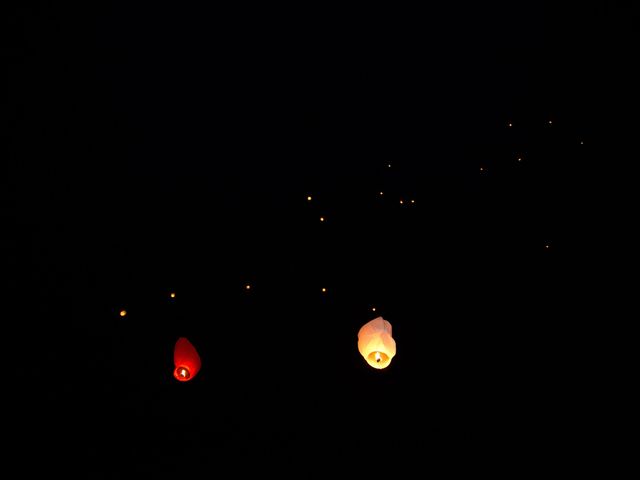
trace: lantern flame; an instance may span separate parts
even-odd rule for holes
[[[182,379],[189,379],[190,375],[189,371],[187,368],[183,367],[178,367],[176,370],[176,372],[179,378]]]

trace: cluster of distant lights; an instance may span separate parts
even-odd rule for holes
[[[520,163],[524,160],[522,155],[518,155],[515,160]],[[479,168],[480,172],[484,173],[488,170],[483,166],[480,166]],[[507,125],[508,128],[513,128],[514,126],[513,122],[508,122]],[[553,125],[553,121],[548,119],[547,124],[548,125]],[[580,139],[579,143],[580,145],[584,145],[584,141]]]
[[[413,199],[405,200],[401,198],[399,200],[399,204],[402,205],[415,205],[417,200]],[[327,220],[326,216],[323,215],[319,217],[319,221],[321,222],[325,222]],[[307,201],[311,202],[314,198],[310,195],[307,196]],[[380,190],[379,195],[380,196],[384,196],[384,192]]]
[[[124,317],[128,315],[128,311],[126,309],[122,309],[118,312],[120,317]],[[175,299],[176,297],[176,292],[170,292],[169,294],[169,298],[171,299]],[[252,285],[250,284],[245,284],[244,288],[248,291],[252,289]],[[324,294],[328,293],[328,289],[325,287],[323,287],[319,290]],[[377,310],[375,306],[373,306],[369,308],[371,312],[376,312]]]
[[[548,125],[552,125],[553,123],[553,121],[552,120],[548,120],[547,123]],[[512,128],[513,126],[513,122],[509,122],[508,125],[509,128]]]
[[[120,317],[125,317],[130,313],[126,309],[122,309],[118,312]],[[171,300],[175,300],[177,295],[176,296],[176,292],[171,292],[167,295]],[[248,283],[244,285],[244,290],[248,291],[252,290],[253,286]],[[328,294],[328,287],[321,287],[320,292],[323,294]],[[372,306],[368,309],[372,312],[376,312],[377,310],[376,306]],[[544,246],[545,249],[550,249],[551,247],[550,243],[546,243]]]
[[[407,201],[403,199],[399,199],[399,204],[403,205],[407,204],[412,205],[416,203],[414,198]],[[127,316],[128,312],[123,308],[118,314],[122,317]],[[243,286],[246,291],[251,291],[253,287],[248,283]],[[544,250],[551,250],[551,243],[544,243]],[[176,292],[169,292],[169,299],[176,299]],[[320,289],[322,294],[327,294],[328,290],[325,286]],[[313,195],[307,195],[306,199],[309,203],[313,200]],[[326,217],[321,215],[319,218],[320,222],[326,222]],[[518,162],[522,162],[523,158],[522,156],[517,156],[516,159]],[[510,129],[514,126],[512,121],[507,124]],[[486,170],[484,166],[479,167],[481,172],[485,172]],[[547,125],[553,125],[553,120],[548,120]],[[376,312],[376,307],[370,307],[371,312]],[[379,196],[384,196],[384,192],[379,190]],[[389,163],[386,167],[391,168],[393,164]],[[584,145],[584,141],[580,140],[580,145]]]

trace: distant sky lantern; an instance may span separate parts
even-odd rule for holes
[[[174,364],[175,366],[173,374],[176,379],[183,382],[190,380],[197,374],[201,366],[201,360],[194,346],[185,338],[181,337],[177,341],[174,348]]]
[[[370,321],[361,327],[358,333],[358,349],[369,365],[377,369],[382,369],[387,367],[396,353],[396,345],[392,335],[392,329],[391,324],[380,316]]]

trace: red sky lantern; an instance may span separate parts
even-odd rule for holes
[[[175,366],[173,374],[177,380],[183,382],[191,380],[199,372],[201,365],[201,360],[194,346],[185,338],[181,337],[176,342],[174,350],[174,364]]]

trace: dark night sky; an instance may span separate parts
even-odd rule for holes
[[[314,473],[337,474],[342,463],[363,473],[415,465],[421,475],[488,473],[512,477],[523,473],[570,472],[586,464],[594,422],[586,422],[604,348],[596,343],[599,327],[584,314],[597,308],[590,276],[600,264],[592,249],[599,241],[609,176],[593,171],[603,155],[616,156],[617,139],[632,130],[617,117],[631,83],[632,24],[638,25],[638,13],[625,3],[595,2],[564,9],[532,1],[501,5],[473,2],[423,9],[298,7],[294,9],[228,9],[163,2],[101,6],[36,2],[3,9],[2,63],[7,67],[0,170],[5,341],[15,434],[11,434],[20,468],[41,467],[93,479],[110,472],[116,478],[218,475],[229,467],[239,476],[253,470],[302,478]],[[355,335],[362,324],[380,314],[392,323],[399,352],[387,369],[375,372],[358,354]],[[202,354],[203,370],[189,383],[172,379],[172,347],[179,336],[187,336]],[[377,466],[360,467],[358,462],[372,454]]]

